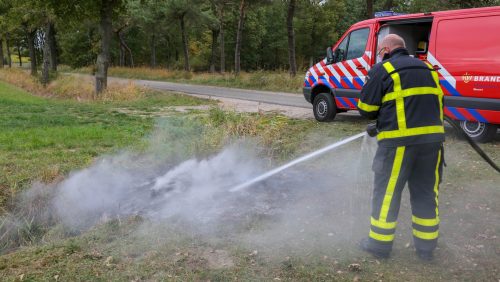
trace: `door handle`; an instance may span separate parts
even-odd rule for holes
[[[366,68],[365,67],[361,65],[359,65],[356,67],[358,70],[362,70]]]
[[[437,65],[434,65],[433,67],[434,71],[435,69],[436,71],[441,69],[442,68]]]

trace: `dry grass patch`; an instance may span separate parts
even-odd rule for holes
[[[0,79],[37,95],[42,96],[46,96],[65,99],[74,99],[80,101],[132,101],[144,98],[146,92],[145,88],[136,86],[132,81],[127,84],[119,83],[109,83],[107,90],[100,95],[95,95],[94,80],[92,77],[84,76],[77,76],[63,75],[57,77],[45,87],[39,83],[38,78],[32,76],[24,70],[16,69],[10,69],[8,70],[0,70]]]
[[[303,75],[299,72],[296,77],[290,77],[289,73],[284,71],[264,71],[242,72],[237,76],[230,72],[222,74],[218,73],[198,72],[188,72],[177,70],[157,69],[153,69],[145,67],[128,68],[124,67],[111,67],[108,72],[110,76],[134,79],[140,79],[166,81],[208,85],[248,89],[275,91],[282,92],[301,93],[304,81]],[[72,71],[89,74],[93,71],[90,67],[78,69]]]
[[[109,83],[107,89],[102,94],[97,96],[95,93],[94,84],[94,80],[92,77],[84,76],[61,76],[50,83],[47,89],[57,97],[60,98],[81,100],[120,101],[131,101],[143,98],[146,91],[144,88],[136,86],[132,81],[126,84],[118,83]]]
[[[0,69],[0,80],[7,82],[23,89],[29,92],[34,93],[38,95],[45,96],[49,96],[49,91],[42,86],[39,82],[38,79],[30,75],[25,70],[13,68],[11,69]]]

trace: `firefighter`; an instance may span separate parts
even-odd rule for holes
[[[388,258],[392,249],[403,187],[408,183],[412,213],[413,238],[418,258],[425,260],[432,260],[438,237],[439,220],[438,201],[438,194],[442,171],[444,131],[443,122],[443,93],[439,85],[438,75],[431,65],[410,56],[402,37],[390,33],[379,43],[377,55],[383,59],[369,71],[367,81],[362,90],[360,99],[357,106],[361,114],[370,119],[376,119],[376,127],[371,131],[376,131],[378,146],[372,167],[375,176],[369,236],[361,241],[361,248],[379,258]]]

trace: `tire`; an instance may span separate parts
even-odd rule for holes
[[[498,125],[490,124],[482,122],[460,121],[460,126],[468,136],[472,139],[477,142],[483,143],[491,141],[495,138],[497,131]]]
[[[333,96],[329,93],[321,93],[315,97],[313,104],[313,110],[315,119],[320,122],[324,122],[333,120],[337,112],[336,106],[333,100]]]

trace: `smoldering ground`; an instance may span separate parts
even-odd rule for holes
[[[123,152],[116,155],[103,157],[87,168],[73,172],[63,181],[55,185],[45,186],[38,184],[20,196],[19,206],[27,206],[43,194],[43,202],[35,208],[38,212],[30,211],[30,220],[63,224],[69,232],[75,234],[112,219],[124,219],[131,216],[139,216],[148,221],[147,228],[154,226],[171,226],[182,232],[214,238],[223,238],[262,247],[288,248],[292,247],[303,250],[314,248],[321,249],[335,241],[348,240],[352,234],[352,228],[358,220],[353,217],[363,214],[365,218],[368,210],[370,191],[370,157],[360,151],[360,141],[294,167],[241,191],[229,192],[231,188],[265,172],[278,164],[265,156],[266,148],[261,147],[256,140],[231,140],[225,147],[210,154],[197,154],[193,148],[193,140],[202,140],[204,132],[198,124],[172,120],[164,120],[158,123],[157,129],[148,139],[149,147],[141,153],[133,152]],[[360,168],[367,173],[359,173]],[[10,221],[18,223],[17,218]],[[371,147],[365,144],[364,149]]]
[[[67,226],[81,230],[110,219],[139,215],[154,224],[174,226],[184,232],[210,237],[218,237],[260,245],[279,246],[277,240],[288,245],[295,236],[298,241],[296,247],[306,249],[316,246],[320,249],[331,241],[351,238],[357,210],[368,211],[370,161],[361,161],[360,142],[344,149],[342,153],[337,155],[340,159],[332,158],[332,153],[297,166],[238,192],[228,192],[231,188],[273,168],[273,162],[265,157],[255,141],[235,141],[211,155],[172,163],[167,160],[163,163],[149,164],[140,156],[132,156],[126,153],[116,156],[104,158],[89,168],[73,173],[56,188],[57,192],[53,201],[53,206],[58,218]],[[327,223],[329,218],[335,218],[335,222]],[[363,166],[365,173],[358,173]]]
[[[114,156],[103,157],[90,167],[70,174],[65,180],[53,186],[37,185],[22,195],[18,211],[10,222],[20,225],[25,223],[26,214],[35,216],[30,219],[34,224],[38,220],[63,225],[70,235],[78,234],[105,222],[116,221],[126,223],[128,218],[136,216],[143,219],[126,243],[137,246],[133,252],[146,253],[161,245],[187,240],[193,244],[217,246],[222,249],[240,246],[279,260],[289,256],[307,259],[326,256],[354,260],[365,255],[357,249],[357,242],[368,234],[372,183],[371,166],[375,145],[372,139],[359,140],[317,158],[310,160],[236,193],[228,192],[231,188],[256,176],[279,164],[267,157],[266,149],[255,140],[229,141],[227,146],[206,153],[203,145],[204,133],[201,125],[180,120],[166,120],[159,123],[157,130],[148,139],[148,148],[141,152],[123,152]],[[461,167],[455,164],[476,156],[464,150],[463,144],[452,139],[447,148],[447,159],[450,164],[446,170],[440,198],[442,219],[437,265],[445,267],[462,275],[465,268],[472,278],[474,270],[483,267],[485,272],[493,272],[487,277],[495,277],[497,269],[489,261],[498,261],[498,229],[499,211],[496,202],[499,193],[492,188],[499,181],[484,168],[470,174],[471,167]],[[407,191],[404,192],[394,250],[394,258],[414,259],[411,232],[411,215]],[[299,151],[306,153],[316,147],[310,145],[320,139],[324,146],[337,140],[325,140],[319,132],[312,140],[305,140]],[[31,207],[28,213],[24,207]]]

